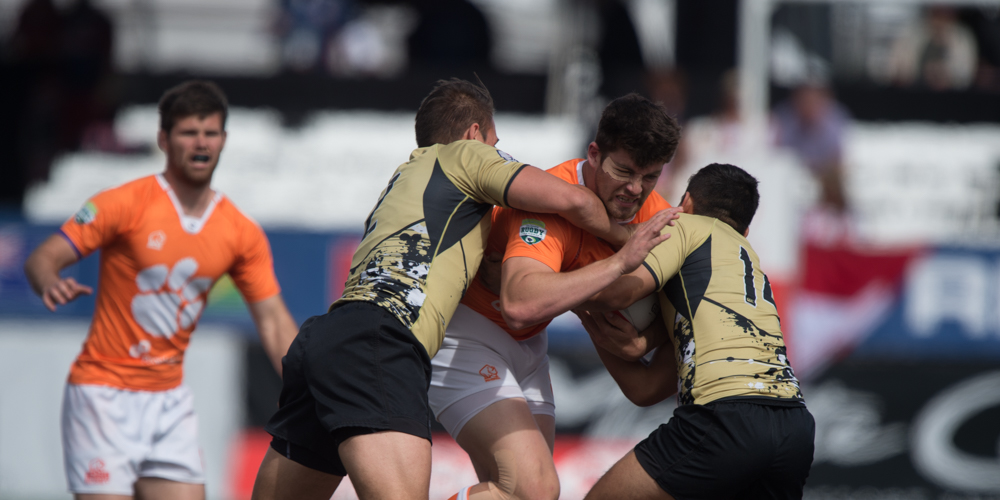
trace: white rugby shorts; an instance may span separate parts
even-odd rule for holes
[[[69,490],[78,494],[102,494],[133,495],[135,481],[141,477],[153,477],[188,483],[204,484],[204,473],[201,451],[197,444],[197,424],[191,391],[184,385],[163,392],[130,391],[102,386],[66,384],[62,411],[62,436],[65,466]]]
[[[518,341],[487,318],[460,303],[450,322],[440,350],[432,359],[432,375],[428,397],[431,408],[437,419],[454,438],[468,421],[488,406],[498,401],[513,398],[524,398],[533,414],[555,415],[555,407],[549,372],[549,363],[547,353],[547,332],[543,332],[523,341]]]

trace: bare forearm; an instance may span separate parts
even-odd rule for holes
[[[29,256],[25,263],[24,268],[25,275],[32,289],[37,295],[41,296],[46,289],[58,282],[60,278],[59,273],[60,269],[56,263],[51,259],[47,258],[44,254],[36,251]]]
[[[509,189],[508,202],[511,207],[530,212],[541,213],[558,214],[575,225],[603,239],[616,246],[621,246],[627,241],[629,232],[608,217],[605,206],[592,191],[583,186],[568,183],[552,175],[531,166],[526,166],[513,181]]]
[[[32,252],[25,263],[24,269],[26,277],[34,292],[40,296],[44,305],[51,311],[55,311],[58,306],[64,305],[81,295],[86,295],[92,293],[91,287],[77,283],[73,277],[61,278],[59,272],[77,260],[77,253],[67,240],[60,235],[52,235]]]
[[[296,324],[279,296],[275,296],[260,303],[250,305],[251,314],[257,326],[262,345],[268,357],[278,374],[282,374],[282,358],[287,352],[290,345],[294,339],[298,329]]]
[[[553,318],[576,307],[595,293],[610,284],[622,274],[621,266],[615,257],[611,257],[570,272],[556,273],[531,273],[525,274],[504,284],[501,295],[501,310],[509,326],[516,329],[524,328]]]
[[[602,362],[625,396],[637,406],[648,406],[656,402],[650,402],[651,397],[646,393],[651,392],[646,390],[650,384],[648,367],[639,361],[627,361],[619,357],[600,346],[596,344],[596,350]]]
[[[284,343],[280,341],[280,337],[260,332],[262,346],[268,358],[278,375],[281,376],[282,372],[282,365],[281,361],[283,356],[287,353],[288,345],[284,345]]]
[[[627,307],[653,291],[652,287],[646,286],[645,281],[639,273],[648,273],[645,269],[641,269],[620,277],[609,285],[590,296],[581,304],[580,308],[592,311],[609,311],[623,309]]]
[[[558,212],[562,217],[578,227],[618,247],[623,246],[630,236],[627,230],[608,217],[606,207],[592,191],[582,186],[573,186],[580,194],[572,198],[572,205]]]
[[[626,397],[637,406],[650,406],[660,402],[676,393],[677,382],[676,365],[671,351],[661,349],[655,353],[651,362],[647,364],[640,360],[632,361],[627,361],[598,346],[597,351],[603,363]]]

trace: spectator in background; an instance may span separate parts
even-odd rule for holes
[[[0,201],[20,205],[25,189],[33,183],[47,180],[52,162],[59,153],[80,148],[88,134],[88,130],[104,129],[106,139],[97,143],[97,149],[112,149],[117,145],[110,126],[116,106],[106,90],[113,73],[113,25],[108,16],[93,6],[89,0],[72,1],[62,10],[51,0],[31,0],[24,5],[9,43],[9,76],[3,79],[6,91],[3,117],[11,117],[5,137],[10,147],[5,149],[8,160],[4,162]]]
[[[957,22],[957,17],[953,8],[944,6],[934,6],[926,8],[924,17],[919,24],[906,29],[894,43],[889,60],[891,81],[900,86],[920,86],[935,90],[955,90],[967,88],[973,81],[977,67],[977,47],[971,31]]]
[[[844,135],[849,119],[848,112],[834,99],[826,84],[813,79],[796,88],[789,99],[779,104],[774,110],[773,118],[776,146],[790,148],[810,171],[821,185],[821,204],[837,212],[843,212],[846,207],[842,178],[842,162]]]
[[[596,0],[596,13],[600,28],[600,36],[597,46],[597,51],[602,73],[602,80],[599,92],[603,96],[620,96],[638,90],[642,87],[645,66],[637,31],[626,5],[621,0]]]
[[[321,71],[325,68],[331,39],[355,14],[355,0],[280,0],[279,6],[280,10],[276,30],[282,41],[282,63],[285,68],[297,73],[308,73]]]
[[[1000,6],[989,7],[982,6],[961,8],[958,12],[958,18],[963,25],[968,26],[975,39],[978,55],[978,65],[975,84],[977,88],[985,90],[1000,91]]]
[[[63,14],[63,32],[61,40],[61,60],[63,101],[61,115],[60,145],[66,150],[73,150],[82,146],[89,149],[116,150],[118,146],[113,133],[112,124],[116,107],[111,89],[113,74],[113,24],[107,15],[93,6],[91,0],[76,0]]]
[[[467,0],[412,0],[409,4],[416,9],[419,16],[418,24],[407,40],[410,65],[422,65],[445,66],[468,65],[478,67],[488,66],[492,45],[492,35],[487,21],[480,9]]]
[[[739,112],[738,75],[736,70],[731,69],[725,72],[719,80],[716,106],[712,114],[693,118],[685,124],[682,140],[676,156],[670,164],[670,173],[661,176],[656,190],[669,201],[679,202],[687,185],[687,179],[703,165],[718,162],[736,162],[742,142],[742,132],[743,126]],[[672,110],[676,108],[667,106]]]
[[[677,67],[669,69],[655,69],[647,71],[644,79],[649,99],[654,102],[663,104],[673,118],[679,123],[684,125],[684,132],[674,156],[664,167],[656,187],[655,191],[669,201],[673,199],[675,203],[681,198],[677,197],[671,198],[673,191],[673,180],[687,161],[688,156],[685,146],[687,131],[684,121],[686,110],[688,86],[685,73]]]
[[[5,121],[18,124],[11,139],[15,147],[8,152],[11,165],[4,177],[17,182],[16,186],[8,185],[4,188],[5,196],[20,205],[26,186],[36,181],[47,179],[49,168],[57,150],[57,132],[59,128],[60,74],[59,64],[63,26],[63,17],[52,0],[31,0],[25,4],[19,15],[17,24],[10,41],[11,79],[4,81],[8,92],[12,92],[10,108],[14,119]]]

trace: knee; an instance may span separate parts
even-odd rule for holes
[[[558,479],[554,471],[551,473],[544,473],[519,484],[517,490],[512,497],[518,500],[558,500],[560,493],[560,487]]]
[[[512,452],[504,451],[496,455],[499,475],[499,479],[496,483],[497,489],[503,494],[505,499],[528,500],[557,500],[560,493],[559,481],[552,460],[542,461],[526,466],[525,461],[518,462]]]

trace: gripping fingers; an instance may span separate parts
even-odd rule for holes
[[[632,327],[631,323],[622,316],[614,312],[604,312],[604,318],[610,326],[622,332],[629,332],[629,330],[635,333],[634,327]]]
[[[664,211],[668,213],[668,217],[667,225],[674,226],[676,220],[680,219],[680,214],[684,212],[682,207],[673,207]]]

